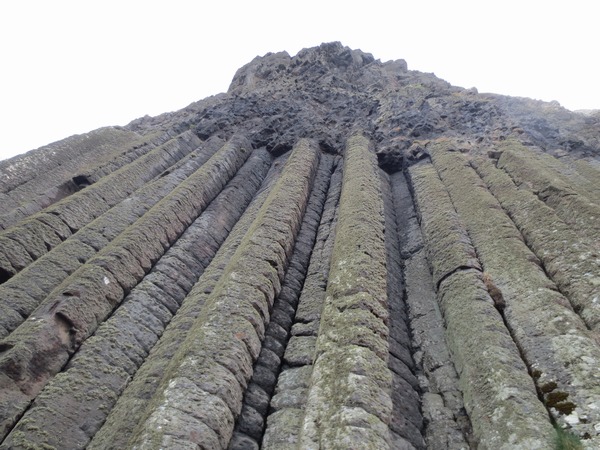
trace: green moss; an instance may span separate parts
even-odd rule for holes
[[[315,439],[326,448],[350,448],[352,439],[364,448],[380,448],[389,432],[386,424],[390,419],[392,403],[389,393],[391,382],[391,373],[387,366],[388,349],[386,320],[387,308],[383,203],[376,159],[367,139],[357,133],[348,140],[344,161],[343,181],[325,304],[322,311],[316,358],[303,428],[314,427],[314,436],[301,433],[300,447],[316,445]]]

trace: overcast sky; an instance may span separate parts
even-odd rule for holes
[[[257,55],[284,50],[293,55],[303,48],[335,40],[370,53],[380,60],[406,59],[409,69],[432,72],[454,85],[476,88],[480,91],[558,101],[569,109],[600,109],[600,62],[598,56],[598,6],[591,0],[548,1],[526,0],[484,1],[448,0],[370,0],[365,2],[312,0],[298,2],[272,1],[216,1],[59,0],[8,0],[0,2],[0,159],[103,126],[124,125],[138,117],[176,110],[207,96],[226,91],[235,71]]]

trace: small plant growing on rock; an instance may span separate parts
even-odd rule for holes
[[[582,450],[583,446],[579,437],[568,431],[563,429],[558,426],[555,426],[556,431],[557,435],[556,440],[556,450]]]
[[[488,272],[483,272],[482,278],[491,298],[493,299],[495,307],[499,310],[504,310],[506,305],[502,293],[498,287],[494,284],[490,275]]]

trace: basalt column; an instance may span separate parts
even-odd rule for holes
[[[102,427],[95,435],[88,448],[93,449],[116,449],[125,448],[140,418],[162,379],[169,364],[187,337],[189,331],[203,309],[207,298],[211,294],[229,262],[256,218],[258,213],[279,179],[285,162],[289,154],[275,159],[260,189],[215,256],[199,278],[157,343],[125,389]]]
[[[202,274],[258,189],[271,163],[271,157],[265,150],[258,150],[248,161],[219,195],[156,264],[151,271],[125,298],[121,307],[97,329],[94,335],[83,343],[61,374],[50,381],[6,439],[4,445],[43,444],[72,449],[85,447],[101,426],[131,378],[164,332],[164,328],[176,314],[194,284]],[[53,422],[56,416],[64,418],[63,422],[56,424],[54,433],[48,433],[42,424]],[[135,409],[130,404],[127,417],[135,416]],[[125,417],[121,422],[128,423]]]
[[[384,62],[334,41],[290,55],[283,51],[255,58],[235,73],[228,91],[194,102],[179,110],[70,137],[0,163],[0,450],[32,448],[98,450],[196,448],[232,450],[368,449],[431,450],[542,450],[554,448],[597,450],[600,440],[600,112],[571,112],[557,104],[479,92],[454,86],[432,74],[409,70],[405,60]]]
[[[306,141],[300,141],[287,162],[282,176],[266,201],[211,294],[206,300],[204,307],[189,332],[186,340],[171,361],[156,392],[147,407],[130,441],[130,446],[147,448],[189,445],[193,443],[201,447],[225,447],[231,439],[235,417],[241,412],[243,394],[252,373],[252,364],[259,355],[274,298],[279,292],[306,206],[319,159],[318,149]]]
[[[301,447],[332,448],[351,448],[357,445],[375,449],[390,448],[391,440],[389,428],[392,412],[391,386],[392,378],[388,365],[388,315],[386,281],[386,256],[384,234],[385,225],[378,169],[374,154],[369,147],[369,141],[361,135],[355,135],[348,140],[344,157],[344,175],[337,228],[327,288],[316,346],[314,367],[312,372],[305,415],[299,442]]]
[[[33,312],[31,316],[0,343],[4,350],[0,357],[0,365],[3,375],[0,379],[0,413],[2,437],[6,434],[50,378],[59,372],[72,354],[97,328],[135,285],[140,281],[153,265],[218,194],[252,152],[246,140],[234,140],[227,144],[204,165],[123,232],[120,236],[72,274],[53,290]]]
[[[485,284],[481,265],[478,256],[447,191],[431,163],[424,161],[409,168],[410,182],[414,193],[422,230],[426,245],[428,260],[431,266],[441,312],[444,318],[450,351],[453,356],[465,402],[465,408],[473,420],[473,432],[481,448],[497,449],[502,448],[548,448],[553,444],[554,432],[544,405],[539,401],[533,380],[528,373],[528,369]]]

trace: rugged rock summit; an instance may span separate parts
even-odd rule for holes
[[[576,448],[600,448],[600,116],[570,112],[557,104],[495,95],[454,87],[432,75],[409,70],[403,60],[382,63],[366,53],[331,42],[290,56],[284,52],[258,57],[236,72],[228,92],[193,103],[181,110],[75,136],[0,163],[0,449],[39,448],[197,448],[550,449],[569,439]]]

